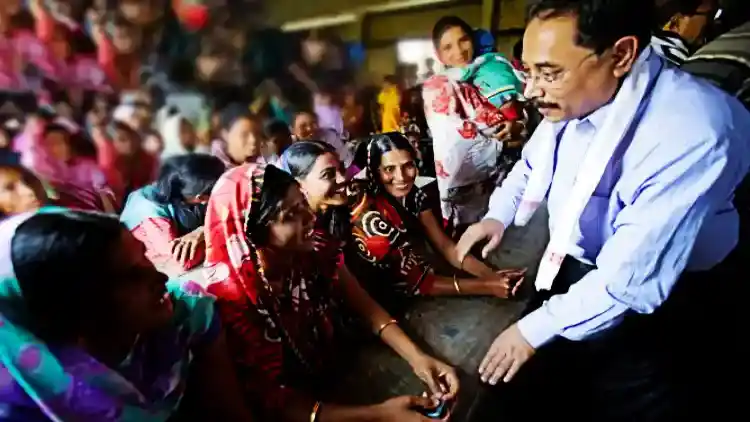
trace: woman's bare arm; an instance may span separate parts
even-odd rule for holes
[[[444,232],[431,210],[427,210],[420,213],[419,217],[420,221],[426,232],[431,243],[439,252],[453,267],[467,272],[477,277],[483,277],[490,278],[495,276],[495,271],[471,255],[467,255],[465,259],[461,262],[456,249],[456,245]]]

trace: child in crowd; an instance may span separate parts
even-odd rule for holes
[[[494,37],[487,31],[479,30],[475,32],[476,44],[479,50],[476,59],[466,67],[448,69],[447,73],[452,79],[470,83],[478,88],[481,94],[487,98],[490,102],[498,108],[502,108],[509,101],[521,99],[523,94],[523,79],[513,66],[502,54],[496,52]]]

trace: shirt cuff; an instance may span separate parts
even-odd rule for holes
[[[483,219],[484,220],[490,219],[498,221],[502,223],[506,230],[512,223],[514,219],[516,211],[513,207],[507,206],[505,207],[499,207],[493,208],[491,207]]]
[[[540,308],[527,315],[517,322],[517,326],[522,335],[535,350],[544,345],[563,332],[556,325],[550,315],[546,310],[544,304]]]

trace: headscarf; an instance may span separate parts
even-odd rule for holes
[[[181,126],[185,118],[181,113],[177,112],[167,117],[161,125],[161,134],[164,144],[164,149],[161,154],[161,159],[164,160],[170,157],[178,155],[187,154],[191,152],[184,147],[180,136],[181,132]]]
[[[281,343],[292,351],[298,365],[309,375],[319,374],[332,352],[334,327],[338,325],[336,307],[329,290],[336,273],[336,268],[319,264],[313,253],[299,257],[282,278],[282,291],[274,291],[265,273],[269,265],[270,252],[254,245],[249,223],[258,216],[253,215],[253,207],[259,207],[266,171],[280,171],[272,166],[248,163],[229,170],[218,181],[210,197],[205,225],[206,235],[206,249],[205,272],[209,292],[217,296],[221,313],[221,303],[226,302],[246,307],[248,311],[257,311],[265,321],[265,338],[274,343]]]
[[[32,422],[52,421],[153,422],[164,422],[173,414],[183,395],[189,360],[186,350],[188,346],[202,340],[202,336],[209,331],[214,311],[214,300],[205,295],[199,295],[199,286],[192,282],[181,285],[169,283],[168,288],[175,300],[175,318],[171,330],[161,331],[155,336],[141,336],[129,356],[116,371],[101,363],[81,349],[74,346],[60,346],[48,345],[29,330],[22,292],[15,275],[11,257],[12,240],[18,227],[37,213],[50,213],[65,212],[63,208],[49,207],[37,211],[14,216],[0,222],[0,402],[5,406],[0,420],[6,417]],[[152,350],[163,350],[157,356]],[[144,389],[144,381],[149,383]]]

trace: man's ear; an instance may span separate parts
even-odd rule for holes
[[[615,43],[612,50],[612,54],[614,62],[613,72],[615,77],[620,78],[626,74],[632,69],[633,65],[638,58],[639,42],[637,38],[632,36],[622,38]]]

